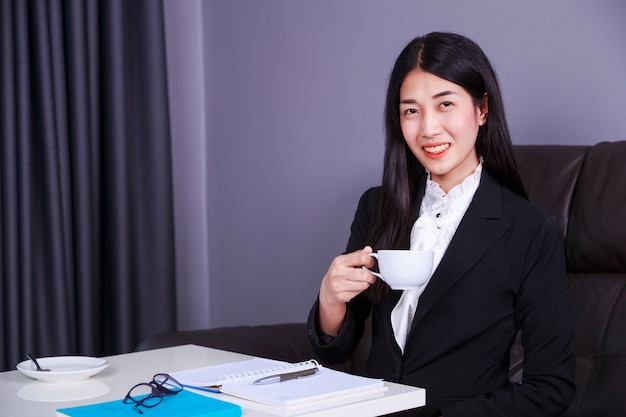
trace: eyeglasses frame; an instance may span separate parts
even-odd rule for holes
[[[165,396],[172,396],[177,394],[184,389],[183,388],[182,384],[168,374],[164,373],[156,373],[150,382],[144,382],[134,385],[128,392],[122,402],[124,404],[129,404],[134,403],[133,409],[140,414],[145,414],[139,407],[152,408],[160,404]],[[140,399],[135,398],[131,394],[133,390],[141,386],[149,386],[152,392]],[[167,381],[172,381],[176,386],[175,390],[164,386]],[[159,400],[153,404],[145,404],[146,401],[155,398]],[[159,382],[156,378],[163,377],[163,380]]]

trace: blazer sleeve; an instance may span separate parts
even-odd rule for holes
[[[347,313],[336,337],[332,338],[325,337],[320,331],[317,321],[319,305],[317,300],[310,311],[307,322],[308,331],[314,351],[325,362],[331,364],[343,362],[351,356],[363,334],[365,321],[369,315],[371,305],[365,293],[361,293],[348,303]],[[351,227],[351,232],[345,254],[362,248],[367,245],[367,237],[378,203],[380,187],[368,189],[361,197]]]
[[[522,384],[511,383],[499,390],[473,398],[441,404],[441,411],[444,417],[529,416],[559,416],[566,410],[574,395],[575,346],[572,303],[569,285],[567,279],[563,246],[556,220],[548,216],[540,226],[526,254],[526,266],[516,302],[516,320],[521,329],[524,352],[524,369]]]

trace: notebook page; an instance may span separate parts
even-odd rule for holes
[[[217,386],[225,384],[235,384],[247,382],[251,382],[265,376],[277,374],[283,372],[291,372],[300,370],[313,368],[319,366],[316,361],[310,361],[299,363],[291,363],[258,357],[252,359],[224,364],[192,369],[171,373],[170,375],[182,384],[191,387],[200,387]]]

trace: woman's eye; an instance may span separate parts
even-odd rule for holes
[[[417,114],[417,109],[411,108],[407,109],[406,109],[404,113],[406,114],[404,115],[413,115]]]
[[[440,104],[440,107],[445,108],[452,106],[452,102],[450,101],[445,101]]]

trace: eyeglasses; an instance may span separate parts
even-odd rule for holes
[[[144,414],[140,407],[153,408],[162,402],[164,396],[173,396],[183,390],[183,385],[167,374],[160,373],[155,375],[150,382],[137,384],[130,389],[123,400],[123,404],[135,404],[133,408],[140,414]]]

